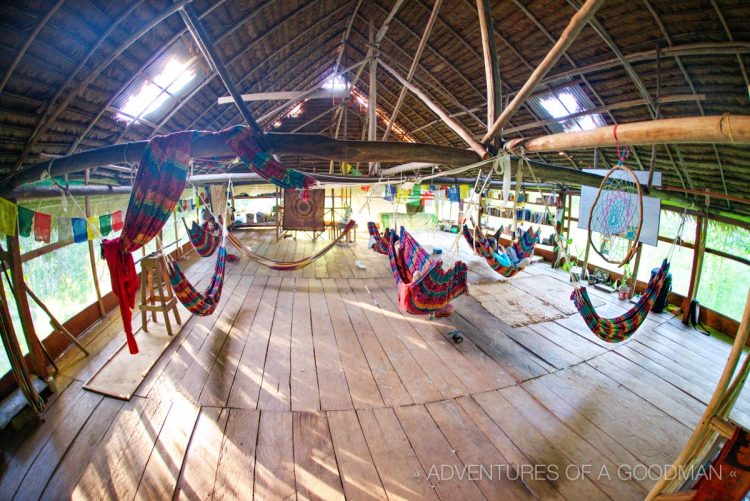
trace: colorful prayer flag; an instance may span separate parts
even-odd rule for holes
[[[0,232],[8,236],[15,236],[18,219],[18,210],[16,204],[2,198],[0,198]]]
[[[72,225],[74,241],[75,243],[79,243],[84,242],[88,240],[88,233],[86,220],[83,218],[72,218]]]
[[[28,209],[24,207],[18,206],[18,217],[19,235],[25,237],[29,237],[32,231],[33,223],[34,211]]]
[[[73,240],[73,235],[72,220],[69,218],[58,218],[57,229],[58,227],[58,242],[67,242]]]
[[[111,229],[115,232],[122,230],[123,226],[123,219],[122,210],[118,210],[111,214]]]
[[[108,235],[112,230],[112,214],[107,214],[99,216],[99,226],[102,236]]]
[[[460,200],[465,200],[469,198],[470,192],[471,189],[469,185],[460,185]]]
[[[52,215],[36,212],[34,214],[34,235],[35,241],[39,242],[50,243],[52,224]]]
[[[421,205],[421,185],[416,184],[412,187],[407,204],[412,206]]]
[[[99,225],[99,218],[96,216],[91,216],[87,218],[87,240],[94,240],[96,237],[96,229]]]

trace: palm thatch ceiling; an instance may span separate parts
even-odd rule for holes
[[[146,0],[32,0],[25,2],[4,2],[0,7],[0,76],[0,175],[7,175],[45,158],[186,129],[218,130],[244,122],[234,105],[217,105],[217,98],[228,94],[220,79],[205,60],[176,9],[187,1]],[[565,94],[574,97],[578,107],[600,113],[579,117],[611,125],[654,119],[657,111],[664,118],[747,113],[749,101],[750,5],[743,0],[608,0],[505,128],[503,139],[550,134],[564,130],[542,103]],[[216,49],[241,93],[306,90],[340,70],[362,61],[368,53],[370,24],[378,31],[395,3],[391,0],[258,0],[194,1],[191,5],[214,40]],[[412,81],[479,139],[487,131],[485,74],[476,0],[444,0]],[[504,103],[515,94],[553,45],[582,3],[578,0],[504,0],[490,2]],[[663,171],[665,184],[750,198],[748,147],[727,145],[675,145],[656,147],[655,169]],[[407,0],[399,7],[377,52],[381,60],[406,76],[434,4],[432,0]],[[191,64],[192,81],[181,91],[166,97],[160,111],[132,122],[121,117],[127,98],[173,59]],[[466,144],[414,95],[408,92],[396,121],[400,131],[416,141],[465,148]],[[286,110],[260,123],[267,130],[312,132],[334,135],[334,112],[307,123],[341,101],[309,100],[295,117]],[[618,154],[612,148],[540,156],[547,162],[583,168],[596,163],[603,168],[616,162]],[[377,103],[383,118],[378,124],[379,139],[403,86],[380,65],[377,71]],[[366,110],[354,95],[346,101],[346,129],[338,137],[361,139]],[[327,162],[292,157],[283,159],[293,168],[327,170]],[[652,147],[637,147],[630,161],[635,168],[649,168]],[[278,106],[279,101],[255,101],[248,103],[256,119]],[[362,96],[369,95],[367,64],[355,86]],[[720,203],[736,214],[750,214],[748,205]]]

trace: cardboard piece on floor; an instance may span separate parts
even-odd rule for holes
[[[136,334],[139,350],[138,354],[130,354],[125,341],[120,347],[83,387],[87,390],[111,397],[123,400],[130,400],[151,369],[166,349],[179,335],[186,322],[183,316],[183,324],[173,324],[173,336],[168,336],[164,323],[149,322],[148,331],[139,330]]]

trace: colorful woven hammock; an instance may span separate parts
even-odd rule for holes
[[[376,252],[384,255],[388,255],[388,245],[389,243],[388,238],[390,234],[386,229],[385,235],[381,235],[375,223],[373,222],[368,222],[368,231],[370,235],[374,240],[374,242],[370,249]]]
[[[210,256],[219,248],[221,236],[216,234],[208,228],[210,222],[205,222],[200,225],[195,221],[193,221],[191,227],[189,229],[183,218],[183,223],[187,231],[189,239],[197,254],[202,257],[206,257]]]
[[[113,292],[118,300],[130,353],[138,353],[138,347],[132,331],[132,310],[135,306],[135,299],[139,286],[139,281],[131,253],[146,244],[158,234],[170,216],[185,187],[188,166],[191,160],[191,145],[199,139],[214,135],[214,140],[224,142],[255,172],[273,184],[286,188],[307,189],[314,183],[313,179],[299,171],[288,169],[261,150],[252,130],[243,126],[237,126],[217,133],[211,132],[184,131],[151,139],[145,150],[138,169],[130,199],[122,232],[118,238],[102,241],[102,251],[109,268]]]
[[[506,266],[502,265],[497,259],[495,255],[495,251],[487,238],[482,235],[480,231],[477,231],[475,241],[473,232],[469,229],[467,225],[463,225],[463,236],[478,256],[484,257],[492,269],[503,276],[507,278],[514,276],[523,269],[516,265]]]
[[[277,161],[269,154],[262,150],[259,145],[253,129],[243,126],[236,126],[221,132],[228,136],[228,144],[232,150],[249,168],[269,182],[284,189],[294,189],[307,190],[316,182],[313,178],[299,171],[287,168]]]
[[[444,271],[442,267],[442,260],[432,260],[427,253],[402,226],[397,250],[395,236],[391,229],[388,248],[391,268],[398,291],[399,306],[402,310],[414,314],[426,314],[431,313],[450,314],[453,306],[448,303],[468,290],[467,277],[467,265],[458,260],[453,267]]]
[[[225,266],[227,254],[226,248],[222,245],[219,249],[212,279],[205,292],[202,293],[198,292],[185,276],[177,263],[172,263],[169,269],[170,282],[173,288],[175,295],[182,304],[192,313],[198,316],[204,316],[211,315],[215,310],[220,300],[224,281]]]
[[[637,330],[646,318],[648,313],[653,306],[664,284],[669,267],[669,262],[665,259],[656,275],[651,278],[646,289],[634,307],[623,315],[610,319],[599,317],[590,301],[586,288],[582,286],[574,288],[570,297],[574,302],[576,307],[581,314],[590,330],[601,339],[607,342],[616,343],[626,340]]]
[[[135,306],[135,299],[139,286],[139,280],[135,269],[132,253],[146,244],[157,235],[169,218],[185,186],[192,142],[199,134],[193,130],[153,138],[147,146],[140,163],[129,202],[122,232],[118,238],[102,241],[102,251],[109,268],[113,292],[118,300],[124,328],[130,353],[138,353],[138,347],[132,331],[132,310]]]
[[[534,252],[535,244],[539,241],[540,237],[539,232],[534,231],[533,227],[531,227],[524,232],[522,232],[519,238],[511,244],[520,259],[531,257]],[[499,235],[497,232],[495,237],[499,241]]]
[[[316,253],[310,256],[297,261],[276,261],[269,259],[257,254],[240,242],[237,238],[230,234],[226,235],[236,248],[246,256],[262,265],[275,270],[290,271],[301,269],[313,263],[329,251],[351,231],[356,225],[355,220],[350,220],[338,237],[332,241],[326,246]]]

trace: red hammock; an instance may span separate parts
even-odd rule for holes
[[[468,290],[467,277],[467,265],[458,260],[453,267],[446,271],[442,270],[442,260],[432,260],[427,253],[402,226],[398,249],[396,249],[396,240],[394,232],[390,230],[390,241],[388,247],[391,267],[398,292],[399,305],[402,310],[414,314],[436,313],[440,315],[449,315],[454,308],[448,303]]]

